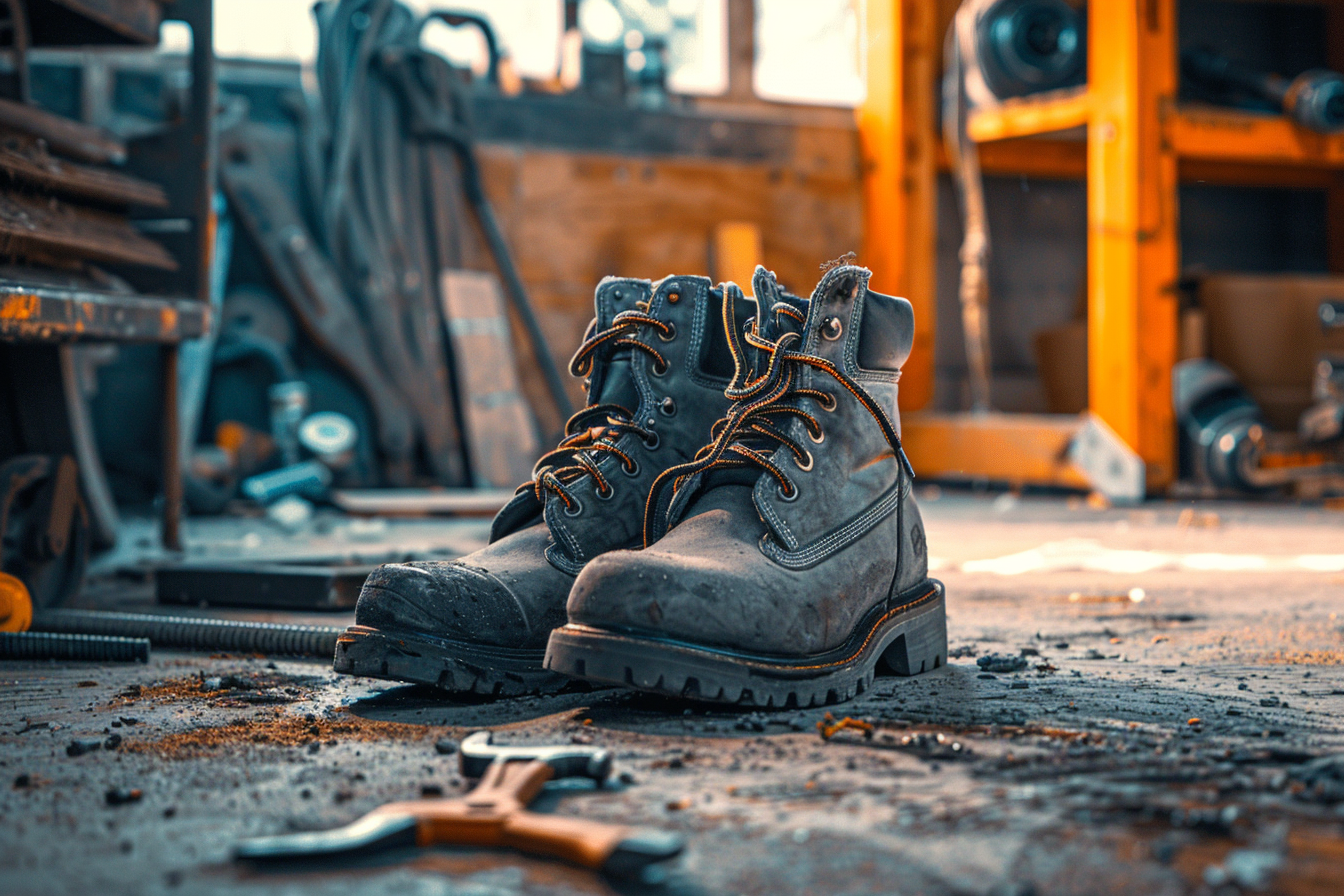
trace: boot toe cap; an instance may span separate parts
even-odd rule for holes
[[[527,632],[528,624],[513,594],[499,579],[487,571],[453,562],[415,562],[384,565],[373,571],[365,582],[357,603],[355,615],[356,624],[375,628],[427,633],[445,637],[514,644]]]
[[[814,612],[765,581],[753,581],[731,565],[710,558],[679,555],[648,549],[639,552],[625,551],[613,552],[591,560],[576,580],[567,605],[569,621],[596,627],[630,631],[704,645],[770,653],[791,650],[813,642]]]

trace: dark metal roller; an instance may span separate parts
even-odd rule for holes
[[[1181,52],[1182,75],[1207,87],[1239,93],[1268,101],[1280,107],[1286,115],[1305,128],[1322,133],[1337,133],[1344,130],[1344,75],[1324,69],[1315,69],[1304,72],[1291,80],[1277,74],[1259,71],[1206,48],[1193,48]]]
[[[48,610],[35,613],[32,631],[76,633],[146,638],[156,647],[203,651],[251,652],[277,655],[330,657],[334,656],[336,639],[345,630],[341,627],[294,625],[80,610]]]
[[[10,632],[0,633],[0,660],[55,660],[109,662],[148,662],[151,643],[147,638],[114,637],[79,634],[64,634],[31,631],[22,633]]]

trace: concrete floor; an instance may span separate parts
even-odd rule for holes
[[[613,749],[624,778],[604,788],[556,786],[538,802],[541,809],[682,832],[689,846],[659,892],[682,894],[1083,894],[1344,893],[1344,548],[1344,511],[1276,505],[1154,503],[1135,509],[1094,509],[1078,499],[979,496],[924,487],[922,501],[934,563],[947,586],[953,659],[946,668],[914,679],[883,679],[863,698],[831,710],[875,724],[871,740],[847,731],[826,742],[815,731],[824,709],[757,714],[703,709],[611,690],[496,701],[449,699],[431,690],[338,678],[321,662],[156,652],[149,666],[0,663],[0,893],[297,893],[515,894],[631,892],[585,872],[505,853],[454,849],[397,852],[334,867],[256,871],[230,862],[230,849],[241,837],[340,825],[387,801],[463,790],[455,758],[436,753],[435,741],[487,727],[509,742],[588,742]],[[363,524],[319,520],[318,530],[283,536],[261,521],[192,521],[197,553],[434,551],[466,551],[484,535],[483,522]],[[85,598],[124,608],[144,604],[148,586],[124,575],[98,581]],[[103,573],[153,554],[144,529],[101,566]],[[1025,670],[991,675],[976,664],[989,653],[1024,657]],[[70,758],[68,743],[116,735],[119,745]],[[109,806],[106,794],[116,788],[142,790],[139,802]]]

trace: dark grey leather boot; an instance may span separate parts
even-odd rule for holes
[[[724,330],[723,291],[702,277],[678,276],[659,281],[607,278],[596,288],[596,317],[570,366],[575,376],[587,376],[589,404],[568,421],[565,440],[534,467],[534,477],[495,518],[488,547],[458,560],[385,565],[368,576],[356,608],[356,624],[338,639],[334,665],[337,672],[436,685],[450,690],[502,695],[557,689],[569,680],[542,667],[549,631],[565,622],[565,603],[575,577],[587,562],[608,550],[640,547],[646,499],[653,481],[665,468],[688,461],[710,439],[710,427],[730,406],[724,394],[735,370]]]
[[[546,667],[579,678],[693,699],[761,706],[807,706],[849,699],[870,685],[880,661],[887,671],[908,675],[940,667],[947,657],[943,585],[928,578],[925,535],[911,491],[911,475],[897,433],[897,380],[914,338],[910,303],[867,290],[868,270],[847,264],[825,274],[808,303],[785,295],[768,272],[758,268],[754,286],[760,313],[758,332],[732,344],[741,372],[728,392],[737,400],[697,460],[664,473],[650,498],[645,550],[609,552],[591,562],[577,578],[568,603],[568,623],[550,635]]]

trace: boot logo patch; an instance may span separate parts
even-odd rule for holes
[[[914,555],[917,557],[924,554],[926,546],[925,534],[922,525],[916,523],[911,532],[911,539]]]

